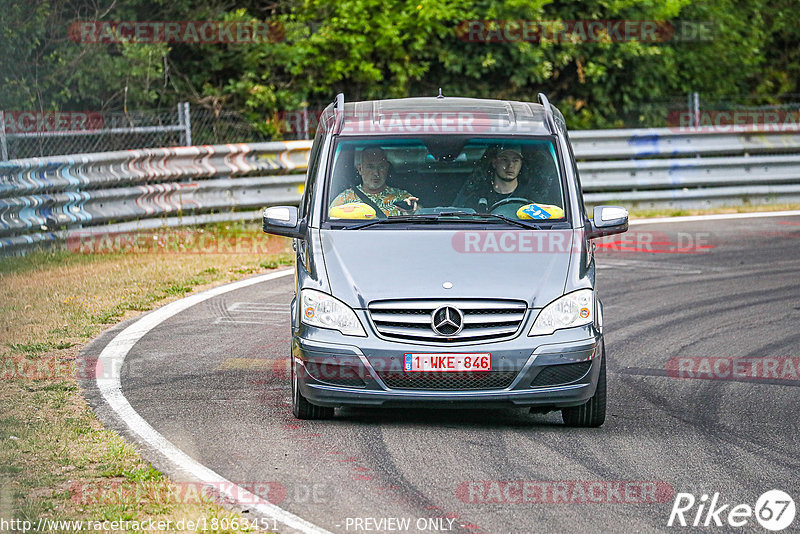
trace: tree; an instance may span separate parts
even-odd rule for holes
[[[0,107],[7,109],[49,109],[84,110],[167,107],[186,99],[215,111],[234,110],[245,114],[254,125],[268,135],[280,135],[279,111],[297,109],[306,101],[312,110],[321,108],[342,90],[349,101],[437,94],[439,86],[449,95],[536,101],[537,92],[544,92],[561,108],[572,128],[613,127],[628,124],[663,125],[670,105],[683,105],[687,92],[700,91],[704,98],[735,99],[773,103],[800,91],[800,34],[793,0],[729,0],[711,1],[587,0],[571,3],[538,0],[344,0],[244,1],[235,10],[221,0],[133,0],[90,3],[85,0],[35,0],[25,3],[13,0],[0,11],[0,33],[6,53],[0,60]],[[77,20],[268,21],[279,30],[271,41],[226,44],[208,43],[76,43],[69,39],[68,27]],[[561,21],[615,21],[658,21],[662,28],[675,28],[678,34],[659,34],[659,39],[581,38],[579,31],[570,39],[494,39],[513,21],[530,21],[543,27]],[[710,33],[705,39],[686,39],[687,22],[701,22]],[[475,23],[491,38],[476,38]]]

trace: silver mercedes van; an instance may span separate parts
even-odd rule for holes
[[[540,93],[537,103],[446,97],[416,98],[348,103],[341,94],[323,111],[310,153],[304,193],[299,206],[273,206],[263,212],[263,230],[268,233],[291,237],[296,251],[296,294],[292,304],[291,381],[294,417],[305,419],[330,418],[337,407],[358,406],[393,407],[525,407],[537,413],[560,410],[565,425],[596,428],[604,423],[606,406],[606,355],[603,339],[603,308],[595,287],[596,272],[591,239],[628,230],[628,212],[622,207],[596,206],[590,218],[585,208],[575,159],[562,114]]]

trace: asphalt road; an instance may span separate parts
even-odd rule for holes
[[[439,519],[426,525],[456,532],[566,532],[665,531],[676,493],[719,494],[720,503],[754,505],[762,492],[778,488],[800,500],[800,443],[797,420],[800,378],[790,373],[800,340],[800,216],[632,226],[623,246],[603,245],[598,251],[598,285],[604,305],[609,387],[608,420],[601,429],[572,429],[562,426],[559,413],[532,415],[523,410],[338,410],[334,421],[302,422],[291,417],[288,375],[289,323],[287,308],[292,296],[292,276],[217,296],[169,319],[140,340],[128,355],[121,388],[130,403],[155,429],[189,455],[230,480],[252,488],[271,487],[261,493],[284,508],[332,532],[392,532],[376,523],[383,518],[409,518],[409,531],[424,531],[420,518]],[[733,357],[778,361],[778,367],[743,371],[736,378],[724,372]],[[545,493],[518,503],[514,490],[503,496],[506,481],[537,481]],[[605,496],[596,503],[581,499],[582,488]],[[752,517],[742,531],[763,531]],[[705,379],[687,378],[687,372],[702,371],[707,364]],[[800,516],[789,529],[800,530]]]

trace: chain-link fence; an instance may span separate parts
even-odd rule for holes
[[[233,112],[217,112],[183,103],[171,109],[142,110],[121,112],[28,112],[0,111],[0,160],[145,148],[269,141],[269,137],[260,132],[243,115]]]
[[[673,98],[636,105],[634,109],[617,111],[617,119],[609,124],[608,128],[712,127],[731,125],[735,123],[746,126],[756,124],[767,124],[784,125],[791,127],[792,123],[798,126],[800,119],[800,95],[789,94],[780,97],[734,96],[718,97],[706,96],[701,93],[687,93]]]
[[[274,140],[274,138],[260,131],[245,117],[240,113],[229,111],[216,112],[205,108],[199,108],[195,106],[191,112],[191,118],[192,140],[194,145],[212,145],[234,143],[268,142]]]
[[[28,112],[0,111],[0,159],[12,159],[159,147],[259,142],[277,140],[309,139],[314,134],[321,109],[307,109],[280,111],[264,117],[265,128],[279,133],[273,137],[261,130],[242,114],[229,111],[215,111],[186,103],[181,103],[170,109],[104,112]],[[616,119],[606,125],[610,128],[658,128],[725,127],[732,124],[744,125],[767,124],[777,129],[800,129],[800,95],[788,95],[776,100],[753,97],[709,98],[695,92],[675,98],[638,105],[633,110],[616,112]],[[594,128],[597,121],[580,122],[580,110],[569,109],[569,102],[560,103],[571,129]]]

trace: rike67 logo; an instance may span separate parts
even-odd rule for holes
[[[724,503],[720,498],[720,493],[714,493],[709,500],[709,495],[703,494],[698,500],[692,493],[678,493],[675,498],[667,526],[680,526],[705,527],[714,526],[741,527],[752,525],[753,518],[765,529],[772,531],[781,531],[791,525],[794,520],[796,512],[796,505],[791,496],[780,490],[773,489],[765,492],[757,500],[754,507],[747,503],[737,504]]]

